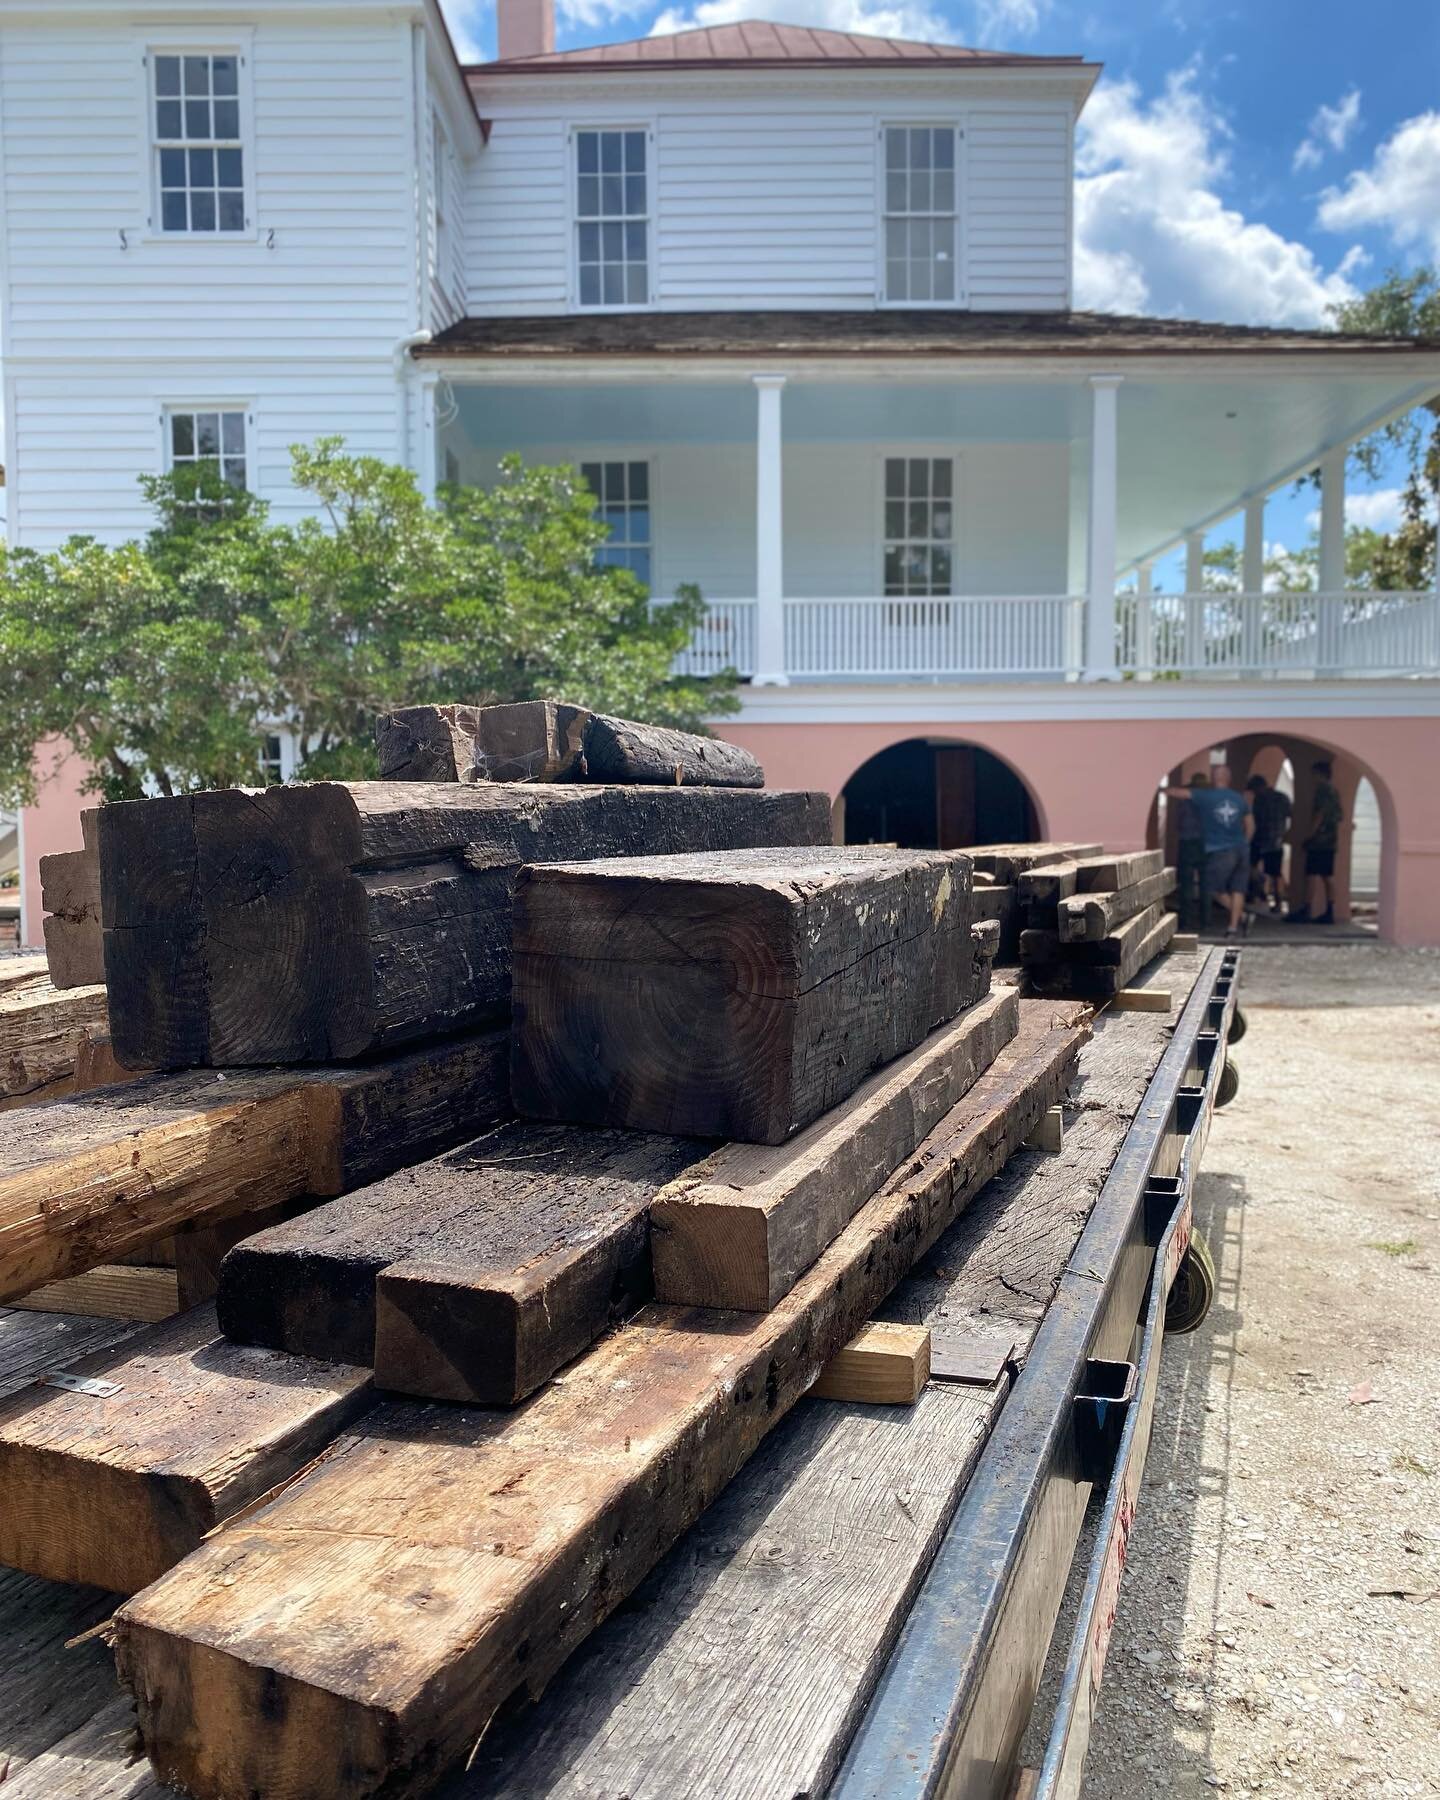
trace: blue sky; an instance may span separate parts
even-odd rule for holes
[[[754,17],[1007,49],[1082,54],[1106,66],[1077,138],[1077,303],[1104,309],[1276,324],[1320,323],[1328,305],[1374,283],[1390,268],[1440,261],[1440,4],[1426,0],[1249,0],[1249,4],[1215,4],[1213,0],[663,0],[557,0],[559,44],[568,47]],[[463,55],[494,55],[494,0],[441,0]],[[1304,541],[1313,495],[1275,495],[1267,514],[1267,535],[1294,546]],[[1391,470],[1370,494],[1357,484],[1348,517],[1384,528],[1394,522],[1396,473]]]

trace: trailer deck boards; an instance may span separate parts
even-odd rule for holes
[[[1141,979],[1174,994],[1169,1015],[1101,1014],[1071,1090],[1061,1153],[1018,1152],[882,1307],[879,1315],[930,1324],[936,1372],[913,1408],[885,1408],[816,1400],[799,1404],[630,1600],[568,1663],[537,1705],[495,1721],[469,1771],[443,1791],[470,1800],[494,1793],[659,1796],[823,1791],[833,1778],[947,1523],[953,1514],[1086,1218],[1135,1114],[1204,957],[1169,955]],[[111,1612],[112,1598],[0,1570],[0,1767],[9,1759],[8,1800],[168,1800],[144,1761],[132,1762],[134,1710],[100,1641],[62,1647]],[[0,1312],[0,1393],[73,1356],[128,1335],[127,1324]],[[973,1380],[948,1379],[944,1369],[969,1369]]]

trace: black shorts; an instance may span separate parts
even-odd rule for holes
[[[1283,849],[1252,849],[1252,866],[1259,865],[1267,877],[1277,878],[1281,876],[1283,863]]]
[[[1333,877],[1334,873],[1336,852],[1334,848],[1306,848],[1305,855],[1305,872],[1307,876]]]

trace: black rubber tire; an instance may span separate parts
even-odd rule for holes
[[[1236,1097],[1240,1085],[1239,1072],[1232,1060],[1227,1059],[1218,1082],[1214,1104],[1218,1108],[1226,1106]]]
[[[1181,1262],[1167,1299],[1165,1325],[1167,1335],[1179,1335],[1193,1332],[1203,1322],[1214,1300],[1216,1289],[1216,1273],[1212,1257],[1205,1239],[1198,1230],[1192,1230],[1190,1244]]]
[[[1232,1045],[1238,1042],[1244,1037],[1248,1027],[1248,1020],[1242,1009],[1237,1005],[1232,1015],[1227,1037],[1227,1042]]]

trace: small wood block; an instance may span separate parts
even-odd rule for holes
[[[976,1322],[960,1326],[931,1327],[931,1379],[989,1386],[999,1379],[1014,1357],[1018,1340],[1017,1327],[1013,1321],[1006,1320],[988,1327]]]
[[[872,1071],[906,1052],[989,989],[989,966],[971,936],[969,861],[963,854],[853,848],[764,850],[552,864],[521,869],[515,887],[512,1094],[517,1112],[541,1119],[778,1144],[845,1100]]]
[[[1170,948],[1173,953],[1195,953],[1200,948],[1200,939],[1198,934],[1192,933],[1177,933],[1171,938]]]
[[[1042,1118],[1037,1129],[1026,1142],[1026,1148],[1057,1155],[1063,1148],[1064,1122],[1063,1109],[1057,1106],[1049,1109]]]
[[[1172,1003],[1171,991],[1167,989],[1151,988],[1125,988],[1116,992],[1109,1003],[1113,1011],[1155,1013],[1170,1012]]]
[[[10,1303],[19,1309],[153,1322],[169,1317],[180,1310],[178,1277],[175,1269],[109,1264],[40,1287]]]
[[[915,1402],[929,1377],[931,1340],[928,1327],[872,1321],[826,1364],[810,1393],[812,1398],[866,1403],[910,1405]]]
[[[83,849],[40,857],[41,903],[46,916],[43,925],[51,983],[59,990],[104,983],[96,808],[85,808],[80,815]]]

